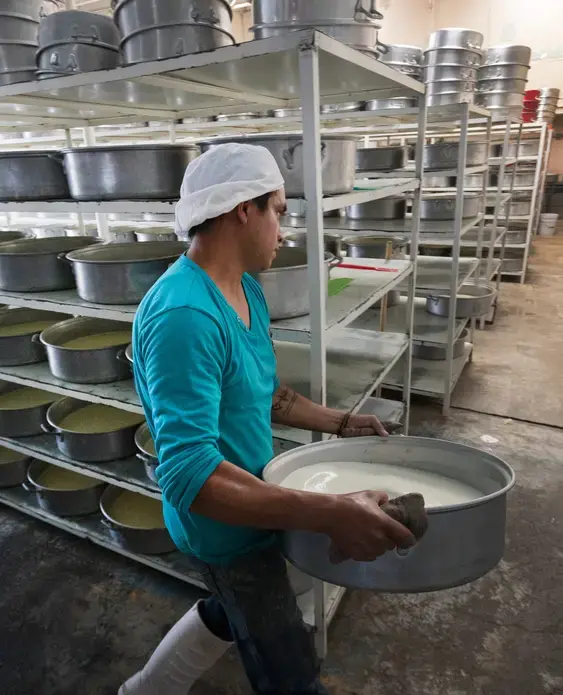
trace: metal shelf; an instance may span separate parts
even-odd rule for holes
[[[97,463],[87,463],[76,461],[67,457],[59,451],[54,435],[41,435],[16,439],[4,437],[0,437],[0,445],[29,456],[103,481],[107,483],[152,497],[160,499],[161,495],[159,487],[146,476],[143,463],[134,456],[129,458],[109,462]]]
[[[133,322],[138,305],[107,305],[93,304],[79,298],[75,289],[61,291],[47,292],[31,292],[19,293],[0,290],[0,303],[8,304],[17,307],[24,307],[79,316],[93,317],[128,322]]]
[[[113,551],[124,556],[188,583],[204,589],[206,588],[198,574],[192,570],[185,554],[178,551],[163,555],[146,555],[133,553],[123,548],[115,542],[109,529],[103,525],[101,514],[96,514],[80,517],[58,517],[46,511],[40,507],[33,492],[28,492],[20,487],[0,490],[0,502],[31,516]]]
[[[366,400],[404,354],[408,346],[408,337],[403,333],[382,333],[364,330],[338,329],[327,345],[327,378],[326,399],[328,407],[346,411],[360,408]],[[310,382],[310,346],[276,341],[276,352],[279,380],[303,395],[308,395]]]
[[[500,166],[502,163],[502,157],[490,157],[489,162],[490,166]],[[523,161],[522,158],[517,159],[514,157],[507,157],[505,160],[505,166],[510,166],[515,165],[518,161]]]
[[[216,49],[212,51],[118,68],[5,86],[0,89],[0,101],[9,104],[4,108],[17,117],[18,124],[38,123],[56,128],[78,127],[86,125],[131,123],[146,120],[162,120],[254,110],[258,107],[277,108],[297,106],[300,87],[300,55],[304,48],[316,49],[319,59],[319,93],[322,101],[333,103],[342,100],[373,98],[379,94],[386,96],[416,96],[424,93],[424,85],[382,63],[315,30],[307,29],[269,38]]]
[[[361,172],[361,177],[368,179],[380,179],[412,176],[414,172],[414,167],[408,167],[389,172],[383,172],[373,171]],[[456,176],[458,172],[456,167],[442,170],[425,170],[424,176]],[[481,165],[471,166],[465,169],[465,175],[469,175],[482,173],[488,171],[490,165],[485,164]],[[444,188],[439,188],[440,191],[445,190]],[[455,188],[451,190],[457,190]]]
[[[451,280],[453,259],[449,257],[419,256],[417,264],[416,292],[419,294],[439,290],[443,292],[449,292],[451,284]],[[458,289],[469,280],[478,268],[479,260],[476,258],[459,258]],[[402,292],[406,292],[406,287],[401,287]]]
[[[331,272],[331,278],[351,278],[352,282],[339,293],[327,298],[326,309],[326,327],[328,331],[344,327],[407,278],[413,271],[413,265],[410,261],[375,259],[361,259],[361,265],[375,268],[384,267],[396,272],[363,271],[335,268]],[[311,319],[310,315],[300,317],[280,320],[271,322],[271,329],[273,337],[280,340],[288,340],[301,343],[310,341],[310,329]]]
[[[7,381],[45,390],[63,396],[68,396],[89,402],[108,405],[136,413],[143,414],[143,410],[133,384],[133,380],[118,381],[106,384],[73,384],[58,379],[51,374],[47,362],[29,365],[12,367],[0,367],[0,378]]]
[[[351,205],[360,204],[393,196],[397,196],[403,193],[416,190],[420,184],[419,180],[414,178],[395,183],[393,180],[383,180],[379,182],[361,181],[356,181],[355,187],[354,191],[346,194],[326,197],[323,198],[323,211],[327,212],[336,210]]]
[[[426,311],[426,300],[422,298],[415,298],[413,331],[412,338],[414,342],[437,346],[443,346],[447,344],[448,336],[448,318],[434,315]],[[399,331],[405,324],[407,313],[407,297],[402,297],[398,305],[392,306],[387,308],[386,330],[392,332]],[[373,308],[355,320],[351,327],[361,329],[370,330],[379,329],[380,321],[380,308]],[[461,333],[467,324],[468,319],[456,319],[454,334],[454,341],[458,339]]]
[[[411,375],[412,380],[411,389],[412,393],[433,397],[444,397],[444,377],[445,361],[422,360],[414,357]],[[472,343],[465,343],[463,355],[453,361],[453,368],[450,393],[453,391],[461,374],[471,355],[473,347]],[[385,380],[384,387],[394,389],[402,389],[403,375],[401,370],[394,369]]]

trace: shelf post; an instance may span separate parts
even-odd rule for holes
[[[452,253],[452,271],[450,285],[450,295],[448,325],[448,334],[446,350],[446,360],[444,382],[443,414],[447,416],[450,409],[453,369],[453,353],[456,318],[457,294],[459,278],[459,263],[461,243],[461,231],[463,224],[463,210],[467,153],[469,117],[470,104],[462,103],[461,108],[459,153],[457,169],[457,184],[454,225],[454,233]]]
[[[95,216],[97,225],[98,235],[105,240],[109,240],[109,227],[106,214],[96,213]],[[86,146],[90,147],[96,144],[95,130],[91,127],[84,127],[84,138]]]
[[[426,94],[419,96],[419,108],[417,138],[415,157],[415,176],[420,183],[414,193],[413,202],[410,247],[410,258],[413,268],[408,280],[408,293],[406,313],[406,325],[405,330],[408,340],[408,344],[404,359],[403,394],[403,400],[405,405],[404,432],[408,436],[410,424],[410,409],[412,378],[412,342],[414,330],[414,313],[417,273],[417,265],[420,219],[420,213],[424,172],[424,158],[425,140],[427,125],[427,109]]]

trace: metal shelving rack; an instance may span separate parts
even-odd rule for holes
[[[302,389],[305,382],[314,401],[336,407],[400,416],[404,407],[404,428],[408,430],[416,276],[416,267],[422,152],[420,147],[414,172],[406,181],[383,181],[375,188],[332,197],[322,196],[321,165],[321,125],[338,130],[346,119],[319,117],[321,101],[329,103],[386,96],[418,96],[421,107],[407,117],[418,121],[419,142],[425,133],[427,113],[423,85],[316,31],[306,30],[206,53],[0,88],[0,121],[11,130],[84,128],[91,143],[95,126],[129,124],[140,120],[167,121],[170,140],[178,137],[177,119],[236,112],[253,107],[302,107],[302,122],[276,120],[275,128],[303,133],[303,150],[311,316],[272,324],[281,378]],[[364,265],[387,266],[386,271],[346,271],[346,278],[354,273],[349,288],[327,299],[323,241],[323,212],[408,191],[414,196],[410,260],[366,260]],[[75,386],[54,378],[45,364],[0,369],[0,379],[141,413],[141,407],[131,381],[101,385]],[[2,444],[47,461],[156,498],[159,491],[143,477],[131,459],[102,465],[83,464],[63,457],[49,438],[36,437],[23,440],[1,439]],[[73,291],[46,293],[0,293],[5,303],[78,315],[133,321],[135,307],[94,305],[84,302]],[[106,203],[49,202],[1,203],[0,211],[64,213],[128,214],[173,212],[172,202],[118,201]],[[62,520],[39,509],[33,495],[18,489],[1,492],[1,502],[121,553],[95,518]],[[399,284],[408,290],[403,327],[384,332],[355,328],[350,324]],[[307,620],[316,627],[319,652],[326,653],[327,627],[345,590],[315,581],[313,590],[299,599]],[[182,565],[181,558],[155,558],[124,553],[137,560],[199,586],[199,580]],[[399,365],[404,375],[403,403],[370,397],[390,372]],[[302,433],[288,433],[281,428],[273,432],[276,451],[288,449],[300,441]],[[360,129],[400,119],[388,112],[363,114]],[[205,132],[252,131],[256,124],[248,121],[214,125]],[[264,122],[260,125],[272,130],[274,124]]]

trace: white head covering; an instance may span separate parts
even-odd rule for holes
[[[246,144],[228,143],[214,146],[189,164],[186,170],[181,189],[181,198],[175,209],[175,229],[177,233],[187,233],[192,227],[231,211],[239,204],[284,187],[284,179],[272,154],[265,147]]]

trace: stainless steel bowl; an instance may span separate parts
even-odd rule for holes
[[[406,202],[404,197],[391,197],[365,203],[349,205],[346,209],[346,217],[353,219],[362,219],[385,220],[404,219],[406,211]]]
[[[509,63],[507,64],[498,64],[494,65],[488,64],[479,67],[478,72],[478,77],[479,81],[486,80],[509,79],[527,80],[529,71],[529,66]]]
[[[372,111],[392,109],[407,109],[416,108],[418,104],[418,99],[409,97],[395,97],[397,98],[377,99],[368,100],[364,107],[366,111]]]
[[[275,24],[282,22],[316,23],[328,20],[333,21],[343,20],[372,23],[382,20],[383,16],[376,10],[375,3],[370,0],[311,0],[292,2],[285,0],[254,0],[254,21],[258,24]]]
[[[70,383],[92,384],[107,383],[131,378],[131,371],[124,357],[126,347],[131,341],[131,335],[118,345],[101,348],[69,348],[65,344],[74,339],[102,333],[117,331],[132,331],[132,324],[112,320],[92,318],[69,318],[69,320],[59,322],[42,332],[39,338],[40,344],[45,348],[51,373],[56,377]]]
[[[463,93],[469,93],[474,91],[476,86],[476,81],[450,80],[439,80],[441,81],[426,82],[427,88],[427,93],[429,96],[452,93],[452,92]]]
[[[21,485],[26,479],[27,469],[32,459],[28,456],[4,447],[0,447],[0,488],[15,487]]]
[[[487,315],[490,311],[497,295],[497,291],[493,286],[484,284],[465,284],[459,290],[456,301],[456,318],[476,318]],[[426,305],[426,309],[429,313],[440,316],[448,317],[450,310],[450,294],[433,294],[427,296]]]
[[[153,227],[151,228],[141,228],[135,231],[135,236],[138,242],[147,243],[145,242],[166,241],[177,241],[177,237],[173,229],[168,229],[164,227]]]
[[[497,457],[484,451],[452,442],[424,438],[391,436],[386,438],[335,439],[296,448],[273,459],[263,470],[263,479],[270,484],[279,484],[294,470],[311,464],[350,461],[389,464],[405,471],[411,467],[458,481],[475,489],[475,499],[462,503],[428,508],[428,531],[419,543],[408,551],[390,551],[371,563],[350,561],[335,565],[329,558],[330,540],[328,536],[304,531],[291,531],[283,533],[284,553],[291,563],[308,574],[333,584],[356,588],[364,588],[385,592],[417,592],[444,589],[468,583],[484,575],[497,565],[504,554],[507,494],[514,484],[514,473],[510,467]]]
[[[486,108],[495,107],[516,107],[521,108],[523,104],[523,93],[511,93],[499,91],[478,92],[475,97],[475,103]]]
[[[457,65],[463,67],[478,67],[482,61],[482,53],[478,50],[472,50],[460,48],[442,48],[438,49],[429,49],[424,51],[423,60],[423,66]]]
[[[430,35],[428,49],[458,48],[476,51],[481,51],[484,39],[484,37],[481,33],[469,29],[459,28],[445,28],[432,32]]]
[[[406,149],[403,147],[370,147],[368,148],[358,149],[356,153],[356,171],[360,172],[379,171],[389,171],[404,168],[406,164]]]
[[[38,331],[29,328],[30,324],[37,321],[48,321],[53,324],[72,317],[62,314],[33,309],[22,308],[16,308],[0,312],[0,329],[9,326],[22,326],[16,334],[0,336],[0,366],[13,366],[38,363],[47,359],[44,347],[34,339],[38,335]]]
[[[257,278],[263,290],[272,320],[291,318],[306,315],[310,313],[307,255],[306,249],[282,246],[278,251],[271,268],[258,274]],[[334,261],[334,255],[325,252],[325,265],[327,284],[331,265]]]
[[[455,217],[456,205],[456,195],[444,194],[432,194],[423,196],[420,206],[420,217],[424,220],[453,220]],[[469,218],[475,217],[481,213],[483,205],[483,195],[479,193],[465,193],[463,199],[462,218]]]
[[[138,451],[137,456],[143,463],[147,477],[153,482],[158,483],[156,475],[156,469],[159,464],[157,456],[154,453],[154,443],[147,424],[143,423],[136,431],[135,436],[135,441]]]
[[[65,167],[72,197],[76,200],[84,201],[88,200],[151,199],[178,199],[186,166],[199,155],[199,147],[192,145],[149,145],[102,146],[79,148],[70,148],[63,150]]]
[[[449,170],[457,167],[459,159],[459,142],[441,142],[443,143],[426,144],[424,150],[423,161],[425,171],[438,170]],[[487,142],[469,142],[467,146],[466,157],[466,166],[478,166],[487,163]]]
[[[61,72],[65,74],[72,74],[92,71],[113,69],[119,66],[121,61],[119,50],[111,46],[98,44],[84,43],[73,41],[67,41],[47,45],[39,49],[37,56],[38,69],[43,72]]]
[[[423,68],[423,78],[425,83],[446,81],[475,82],[478,76],[477,68],[457,65],[435,65]]]
[[[43,431],[55,435],[58,449],[66,456],[77,461],[88,462],[102,462],[118,460],[135,454],[134,434],[140,423],[101,433],[81,433],[69,430],[61,424],[66,416],[88,406],[86,402],[68,397],[55,402],[48,408],[46,416],[47,424],[43,426]]]
[[[150,288],[167,269],[190,246],[183,242],[156,241],[139,244],[100,244],[90,249],[85,249],[67,254],[66,258],[72,265],[75,276],[79,296],[86,301],[103,304],[137,304]],[[0,272],[1,270],[1,248],[0,250]]]
[[[406,246],[406,242],[403,237],[383,234],[372,234],[368,236],[347,236],[343,238],[342,242],[348,257],[353,258],[378,258],[385,259],[388,245],[391,244],[391,258],[403,258]]]
[[[516,64],[530,67],[532,51],[530,47],[521,45],[511,45],[507,44],[503,45],[492,46],[486,51],[484,65],[507,64]]]
[[[442,106],[460,103],[474,103],[475,95],[475,91],[470,91],[466,92],[452,92],[437,94],[429,94],[427,97],[427,106]]]
[[[9,176],[5,175],[0,178],[0,201],[11,201],[15,202],[53,200],[64,200],[70,197],[67,181],[63,168],[62,157],[56,152],[52,152],[27,150],[19,152],[0,152],[0,171],[9,172]]]
[[[482,79],[477,84],[477,92],[483,94],[491,92],[507,92],[524,94],[528,80],[523,79],[499,78],[497,79]]]
[[[67,252],[96,244],[96,239],[89,237],[54,237],[42,239],[23,239],[4,243],[0,243],[0,288],[8,291],[23,292],[50,291],[68,289],[75,287],[75,281],[71,269],[62,257]]]
[[[50,404],[49,403],[41,405],[33,405],[28,407],[12,408],[0,408],[0,436],[7,437],[24,437],[37,435],[43,433],[43,427],[46,421],[46,414]],[[0,381],[0,394],[8,393],[23,388],[21,384]],[[53,401],[57,400],[57,396],[53,394]]]
[[[97,513],[99,507],[99,501],[106,486],[103,482],[93,480],[93,486],[83,489],[59,490],[44,486],[41,482],[41,474],[52,465],[38,460],[34,460],[30,465],[27,474],[28,483],[27,488],[34,491],[38,502],[41,507],[50,513],[60,517],[75,516],[80,516]]]
[[[77,10],[64,10],[46,16],[41,20],[37,37],[38,43],[41,48],[59,42],[65,42],[69,41],[108,45],[118,49],[120,40],[119,31],[112,18],[101,14]]]
[[[422,61],[423,53],[423,49],[416,46],[400,44],[387,44],[388,52],[381,57],[381,61],[387,63],[400,63],[413,66],[420,66]]]
[[[336,257],[341,255],[342,238],[336,234],[324,234],[323,237],[324,248],[326,252],[330,253]],[[283,240],[283,245],[290,247],[307,248],[307,234],[303,232],[297,232],[295,233],[285,234]]]
[[[138,554],[163,554],[177,550],[165,527],[147,529],[126,525],[116,519],[112,511],[112,505],[120,495],[134,495],[138,494],[110,485],[104,492],[100,500],[100,509],[104,517],[104,522],[108,527],[113,538],[119,545],[131,552]]]

